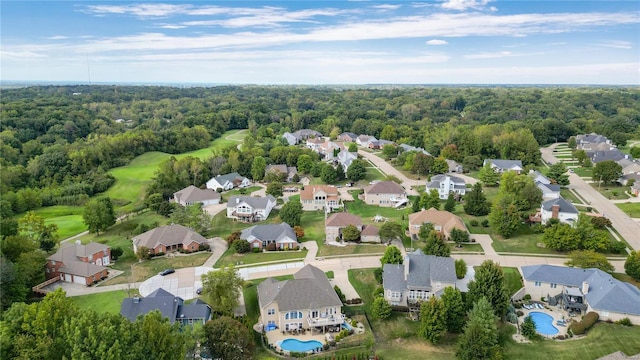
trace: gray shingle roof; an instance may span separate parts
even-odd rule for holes
[[[483,164],[489,163],[494,165],[495,167],[506,170],[512,169],[518,167],[522,169],[523,167],[522,162],[519,160],[514,160],[494,159],[486,159]]]
[[[220,199],[221,195],[215,191],[211,189],[200,189],[192,185],[191,185],[173,194],[178,201],[182,201],[188,203],[198,202],[210,200]]]
[[[583,282],[587,282],[589,287],[588,291],[585,297],[589,305],[593,308],[597,310],[609,311],[636,315],[640,315],[640,290],[631,284],[620,281],[614,278],[610,275],[598,269],[582,269],[548,265],[522,266],[522,272],[525,280],[530,281],[538,281],[548,283],[555,283],[578,288],[582,287]]]
[[[250,206],[255,209],[266,209],[268,202],[276,202],[276,198],[271,195],[268,195],[264,197],[240,196],[231,196],[228,201],[227,208],[234,208],[239,203],[245,202]]]
[[[225,175],[219,175],[214,178],[219,184],[223,185],[227,182],[232,182],[232,183],[237,180],[242,182],[245,178],[237,173],[233,172],[235,173],[223,174]]]
[[[159,288],[144,298],[124,298],[122,304],[120,314],[125,317],[134,322],[138,316],[146,314],[154,310],[159,310],[163,316],[169,319],[170,323],[175,323],[178,307],[183,304],[183,299],[175,296],[163,289]]]
[[[73,243],[62,244],[60,248],[53,254],[46,259],[48,260],[61,262],[65,265],[61,269],[62,272],[85,277],[94,275],[106,269],[105,267],[82,261],[80,258],[89,256],[102,251],[106,251],[109,247],[105,245],[93,242],[92,242],[85,245]]]
[[[179,224],[173,224],[171,225],[158,227],[136,236],[132,239],[134,244],[138,247],[143,246],[151,249],[155,248],[160,244],[167,246],[171,246],[181,244],[185,247],[195,241],[199,244],[205,243],[206,239],[201,235],[191,229]]]
[[[454,184],[454,186],[460,186],[463,188],[467,187],[465,186],[466,182],[462,179],[458,177],[444,174],[438,174],[440,175],[436,175],[431,178],[431,182],[426,186],[429,188],[439,188],[441,183],[447,180],[449,177]]]
[[[288,237],[294,240],[298,240],[295,233],[291,226],[286,223],[277,224],[257,225],[242,230],[240,238],[245,240],[252,236],[263,241],[274,241],[278,242],[284,238]]]
[[[198,299],[193,303],[179,306],[177,312],[176,318],[185,320],[190,319],[200,320],[202,319],[206,321],[210,318],[211,314],[211,309],[209,305],[199,299]]]
[[[407,286],[406,281],[404,278],[404,265],[400,264],[384,264],[383,271],[383,288],[389,290],[399,292],[406,290]]]
[[[403,291],[409,288],[422,288],[431,289],[432,283],[437,282],[452,283],[456,282],[455,264],[453,259],[448,257],[439,257],[432,255],[425,255],[420,249],[406,255],[404,264],[400,265],[394,265],[386,264],[383,268],[383,286],[387,289],[395,291]],[[406,280],[404,273],[408,262],[409,270]]]
[[[579,214],[579,212],[574,205],[567,201],[561,197],[558,198],[549,200],[542,202],[542,208],[547,211],[552,211],[553,205],[559,205],[559,212]]]
[[[590,157],[593,163],[597,163],[610,160],[614,161],[618,161],[624,159],[629,155],[622,154],[617,148],[612,150],[592,151],[586,151],[586,156]]]
[[[432,155],[424,149],[420,147],[416,147],[406,144],[400,144],[399,147],[403,149],[403,151],[407,152],[414,151],[422,153],[426,155]]]
[[[398,184],[392,181],[383,181],[367,186],[364,190],[366,194],[405,194],[405,189]]]
[[[294,280],[277,281],[271,278],[264,280],[258,287],[259,303],[262,308],[273,302],[277,302],[280,311],[315,309],[326,307],[341,307],[342,303],[334,290],[325,274],[319,269],[311,265],[307,265],[294,274]]]

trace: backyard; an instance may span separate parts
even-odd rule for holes
[[[71,298],[81,309],[88,310],[93,310],[100,313],[105,312],[113,314],[119,314],[121,306],[122,300],[130,296],[128,290],[117,290],[115,291],[96,293],[87,295],[71,297]],[[139,294],[136,289],[132,289],[131,296]]]

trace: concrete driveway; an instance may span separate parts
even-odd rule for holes
[[[637,250],[640,249],[640,225],[631,218],[614,204],[595,189],[591,185],[574,173],[569,173],[570,184],[568,187],[576,191],[588,202],[590,206],[596,209],[610,219],[613,226],[632,248]],[[553,155],[553,150],[557,143],[545,148],[541,148],[542,157],[545,162],[552,164],[560,161]]]
[[[381,158],[376,155],[366,151],[362,150],[358,150],[358,154],[364,158],[368,160],[378,168],[383,174],[388,175],[392,175],[398,178],[402,182],[401,184],[406,190],[408,195],[419,195],[417,191],[411,188],[413,186],[427,184],[423,181],[410,179],[391,165]]]

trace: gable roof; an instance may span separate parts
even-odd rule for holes
[[[300,191],[300,197],[301,201],[306,200],[314,200],[314,194],[319,191],[322,191],[326,193],[328,198],[333,197],[337,198],[339,194],[338,190],[335,186],[321,185],[307,185],[304,189]]]
[[[560,185],[554,184],[546,184],[542,182],[536,181],[535,183],[538,188],[544,193],[556,192],[560,192],[561,188]]]
[[[608,141],[607,137],[605,136],[594,133],[589,133],[591,134],[586,134],[576,135],[576,141],[579,143],[603,143]]]
[[[211,313],[211,309],[208,304],[203,301],[197,298],[196,301],[190,304],[184,305],[179,305],[177,311],[176,318],[185,320],[192,319],[201,319],[208,320]]]
[[[366,224],[368,225],[363,225],[363,230],[362,228],[361,235],[364,236],[372,236],[379,235],[379,228],[377,227],[378,226]]]
[[[173,194],[178,201],[182,201],[186,203],[220,199],[221,195],[212,189],[201,189],[191,185]]]
[[[409,222],[410,226],[421,225],[425,223],[430,223],[441,226],[445,229],[446,232],[450,232],[454,228],[467,232],[469,232],[461,218],[447,211],[441,211],[431,207],[430,209],[421,211],[416,213],[409,214]]]
[[[121,315],[134,322],[139,315],[143,315],[155,310],[159,310],[161,312],[162,316],[168,318],[171,324],[175,322],[179,306],[183,304],[183,299],[172,294],[161,288],[159,288],[144,298],[135,297],[123,299],[120,312]]]
[[[403,149],[403,151],[407,152],[414,151],[418,152],[431,156],[431,154],[424,149],[420,147],[416,147],[406,144],[400,144],[399,147]]]
[[[442,182],[450,181],[454,183],[455,188],[461,187],[462,188],[466,188],[466,184],[465,180],[455,176],[443,174],[432,176],[431,180],[427,186],[429,188],[439,188]]]
[[[560,212],[577,214],[579,213],[575,206],[561,197],[549,200],[542,202],[542,208],[546,211],[552,211],[553,205],[558,205]]]
[[[494,159],[486,159],[485,161],[484,159],[484,164],[488,164],[487,163],[491,164],[500,169],[506,170],[517,169],[515,168],[523,169],[522,161],[518,160],[514,160]]]
[[[357,159],[357,154],[346,150],[343,150],[338,153],[337,157],[339,162],[343,165],[347,167],[355,160]]]
[[[308,129],[302,129],[293,133],[294,136],[299,139],[303,137],[308,137],[312,136],[319,137],[323,135],[319,132],[314,130]]]
[[[289,224],[285,223],[278,224],[256,225],[243,230],[242,231],[240,237],[241,239],[246,240],[251,236],[263,241],[274,241],[278,242],[288,237],[296,242],[297,238],[295,232]]]
[[[588,290],[585,296],[590,306],[597,310],[611,311],[621,313],[640,315],[640,290],[631,284],[617,280],[610,275],[603,271],[595,268],[585,269],[573,268],[543,264],[541,265],[522,266],[522,271],[524,279],[528,281],[538,281],[548,283],[555,283],[570,287],[574,287],[581,289],[584,282],[588,283]]]
[[[195,242],[199,244],[205,243],[207,241],[203,236],[189,228],[178,224],[173,224],[171,225],[158,227],[136,236],[132,240],[137,247],[143,246],[152,249],[161,244],[167,246],[171,246],[181,244],[185,246]]]
[[[268,203],[272,202],[276,202],[276,198],[271,195],[268,195],[264,197],[240,196],[231,196],[228,201],[227,208],[234,208],[239,204],[243,202],[255,209],[266,209]]]
[[[405,260],[402,265],[390,264],[385,264],[383,268],[383,285],[385,289],[389,289],[393,291],[403,291],[408,288],[431,288],[431,284],[435,282],[455,283],[457,279],[455,271],[455,264],[453,259],[449,257],[439,257],[432,255],[426,255],[419,249],[405,256]],[[406,266],[409,266],[408,272],[405,278],[405,272]]]
[[[244,181],[245,177],[242,176],[235,172],[233,173],[226,174],[222,175],[219,175],[213,178],[218,184],[223,185],[224,185],[228,182],[234,183],[239,182],[237,183]]]
[[[61,272],[84,277],[91,276],[106,269],[105,267],[89,262],[84,262],[80,259],[102,251],[106,251],[110,248],[105,245],[93,242],[84,245],[79,243],[73,243],[69,243],[61,244],[60,248],[53,254],[46,258],[48,259],[46,260],[62,262],[64,264],[60,269]]]
[[[260,308],[263,308],[273,302],[278,302],[278,307],[280,312],[284,311],[314,309],[326,307],[341,307],[342,303],[323,271],[311,265],[307,265],[294,274],[294,280],[278,281],[272,278],[267,279],[258,285],[258,295]]]
[[[344,132],[338,136],[341,138],[348,137],[353,140],[354,140],[358,137],[355,133],[349,132]]]
[[[362,226],[362,222],[361,218],[355,215],[344,212],[333,213],[326,221],[326,225],[324,226],[330,227],[328,226],[335,227],[345,227],[349,225],[353,225],[357,227]]]
[[[599,162],[612,160],[613,161],[618,161],[624,159],[628,159],[628,155],[622,153],[617,148],[612,150],[586,151],[587,156],[590,157],[593,163],[599,163]]]
[[[392,181],[383,181],[367,186],[364,190],[365,194],[371,193],[374,194],[405,194],[405,189],[398,184]]]

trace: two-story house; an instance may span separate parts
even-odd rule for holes
[[[321,133],[317,131],[309,129],[302,129],[292,133],[288,132],[284,133],[282,137],[286,140],[289,145],[295,145],[299,143],[304,140],[311,138],[322,137]]]
[[[352,162],[358,158],[358,157],[357,153],[346,151],[348,150],[341,150],[337,155],[337,159],[338,163],[342,168],[345,173],[345,175],[347,171]]]
[[[542,224],[545,225],[552,219],[557,219],[559,222],[574,225],[578,219],[579,212],[574,205],[561,197],[557,198],[548,200],[542,202],[540,212],[540,219]]]
[[[409,236],[414,239],[418,239],[418,236],[420,229],[423,225],[428,223],[433,225],[434,230],[439,231],[448,238],[451,232],[454,228],[462,231],[469,232],[463,220],[459,217],[447,211],[436,210],[434,207],[429,209],[408,215],[409,221]]]
[[[342,205],[340,201],[339,191],[335,186],[323,185],[308,185],[300,191],[300,199],[304,211],[310,211],[323,210],[329,212],[340,208]]]
[[[47,258],[47,262],[45,266],[45,273],[47,280],[54,278],[58,278],[62,281],[86,285],[90,285],[108,276],[108,270],[105,266],[110,265],[111,256],[110,247],[105,245],[93,242],[83,245],[79,240],[74,243],[63,243],[55,253]]]
[[[325,330],[329,327],[340,327],[344,320],[344,316],[341,311],[342,303],[323,271],[311,265],[307,265],[294,274],[294,279],[279,281],[273,278],[269,278],[260,283],[257,289],[261,318],[261,322],[265,329],[270,330],[280,329],[284,331],[316,328]]]
[[[215,204],[219,204],[221,199],[221,195],[213,189],[200,189],[192,185],[191,185],[179,191],[174,193],[174,202],[179,204],[183,206],[199,203],[205,206]]]
[[[342,240],[342,229],[350,225],[355,226],[359,231],[363,231],[363,224],[361,218],[355,215],[344,212],[339,212],[333,214],[326,219],[325,226],[326,242],[338,242]]]
[[[406,306],[413,307],[421,301],[425,301],[434,296],[440,296],[446,287],[454,287],[457,279],[455,269],[454,259],[450,257],[439,257],[432,255],[426,255],[419,249],[406,255],[403,264],[385,264],[383,268],[383,279],[384,297],[391,305],[398,306]]]
[[[397,206],[407,202],[407,195],[404,188],[398,184],[392,181],[382,181],[365,187],[364,192],[364,200],[366,204],[375,205],[386,207]]]
[[[345,132],[341,134],[337,137],[338,142],[339,141],[348,142],[355,142],[358,136],[354,133],[350,132]]]
[[[440,174],[432,177],[430,182],[427,184],[426,188],[427,192],[433,189],[437,190],[439,195],[439,199],[447,199],[450,193],[454,194],[454,196],[459,197],[464,196],[466,192],[466,182],[462,179],[458,177],[444,174]]]
[[[265,169],[265,174],[273,173],[277,174],[281,177],[284,182],[292,182],[293,178],[297,173],[297,167],[289,167],[285,164],[280,164],[278,165],[267,165]]]
[[[271,195],[268,195],[264,197],[238,196],[234,196],[230,197],[227,206],[227,218],[231,218],[239,221],[252,223],[250,222],[262,221],[267,219],[271,211],[276,206],[276,198]]]
[[[177,322],[183,325],[190,325],[196,323],[204,324],[212,318],[212,311],[208,304],[198,299],[193,303],[189,304],[185,304],[182,298],[174,295],[159,287],[145,298],[140,297],[126,298],[122,300],[120,314],[131,321],[135,321],[139,315],[144,315],[155,310],[159,310],[163,317],[168,319],[171,324]]]

